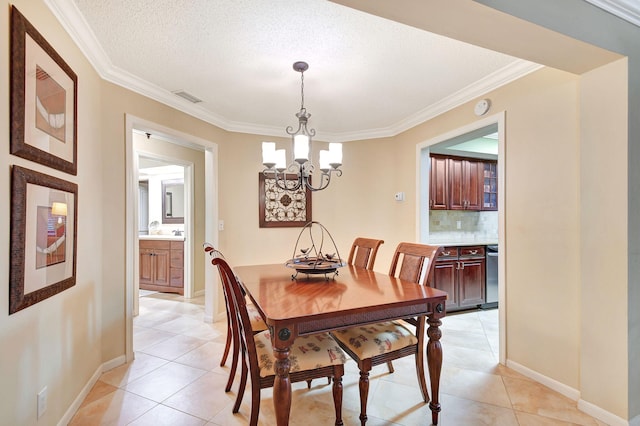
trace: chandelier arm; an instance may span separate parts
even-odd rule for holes
[[[314,192],[322,190],[328,187],[329,184],[331,179],[331,171],[327,172],[326,171],[322,171],[320,175],[320,182],[319,186],[314,187],[309,181],[310,180],[306,179],[304,181],[305,186],[310,190]]]
[[[292,136],[298,134],[300,131],[302,127],[302,123],[299,123],[297,130],[293,131],[293,127],[291,126],[287,126],[286,130],[285,128],[287,134],[292,135]],[[315,136],[315,129],[314,131],[313,130]]]

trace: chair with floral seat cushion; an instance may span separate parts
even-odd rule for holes
[[[269,330],[255,333],[251,326],[246,300],[240,282],[224,259],[214,256],[212,263],[217,266],[222,277],[223,287],[232,301],[230,312],[232,326],[240,338],[243,355],[240,387],[232,413],[238,413],[246,385],[247,375],[251,380],[251,403],[250,426],[258,425],[261,389],[273,387],[275,379],[274,367],[275,359]],[[332,391],[336,416],[335,425],[342,425],[342,377],[344,373],[344,364],[347,359],[345,354],[329,333],[321,333],[297,338],[292,344],[289,355],[290,365],[289,379],[291,383],[326,377],[333,377]]]
[[[378,249],[384,242],[383,240],[358,237],[353,241],[350,251],[347,263],[356,266],[371,270],[373,269]]]
[[[333,332],[334,337],[340,346],[357,362],[360,372],[359,386],[361,410],[360,417],[361,425],[365,425],[367,417],[366,411],[369,385],[369,372],[373,366],[388,363],[392,360],[411,355],[415,356],[416,373],[424,402],[429,401],[424,370],[424,352],[425,316],[414,318],[408,318],[403,320],[391,321],[346,329]],[[426,285],[433,272],[436,258],[441,251],[442,247],[411,243],[401,243],[397,246],[390,268],[389,275],[421,285]],[[410,329],[405,322],[415,326],[415,332]]]
[[[221,360],[220,365],[224,367],[231,347],[233,343],[232,361],[228,380],[225,388],[225,392],[230,392],[236,373],[238,362],[238,358],[240,351],[240,341],[238,336],[234,336],[231,326],[229,302],[227,295],[223,290],[225,300],[227,321],[227,333],[225,347]],[[252,328],[256,332],[265,331],[267,327],[258,310],[252,304],[247,304],[247,308],[251,322]],[[213,255],[225,257],[209,243],[203,243],[205,253],[209,253],[212,257]]]

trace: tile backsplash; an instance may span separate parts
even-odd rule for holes
[[[437,238],[441,236],[453,234],[478,238],[495,238],[497,241],[498,231],[498,211],[474,211],[452,210],[431,210],[429,214],[429,232],[430,238]],[[458,229],[458,223],[461,225]]]

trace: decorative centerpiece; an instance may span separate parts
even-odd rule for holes
[[[336,244],[328,230],[321,223],[314,221],[310,221],[302,229],[297,239],[292,258],[285,263],[286,266],[295,269],[296,273],[292,275],[292,279],[296,279],[299,273],[310,275],[325,274],[325,280],[329,280],[329,274],[333,274],[332,279],[338,274],[338,268],[345,266],[346,264],[340,256]],[[331,242],[332,247],[325,247],[325,234]],[[304,233],[305,238],[302,238]]]

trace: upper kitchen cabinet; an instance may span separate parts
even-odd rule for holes
[[[497,161],[436,155],[431,155],[430,182],[430,210],[469,210],[473,211],[488,210],[497,210]]]
[[[448,162],[449,172],[449,210],[481,210],[482,202],[482,194],[480,181],[481,175],[482,163],[476,160],[457,158],[450,158]]]
[[[493,161],[485,161],[483,164],[484,168],[483,173],[483,201],[482,210],[498,210],[498,205],[497,198],[498,200],[497,189],[498,185],[497,183],[498,179],[497,162]]]
[[[445,157],[435,156],[431,156],[430,161],[431,165],[430,174],[430,209],[437,210],[444,210],[448,209],[448,169],[447,165],[448,159]]]

